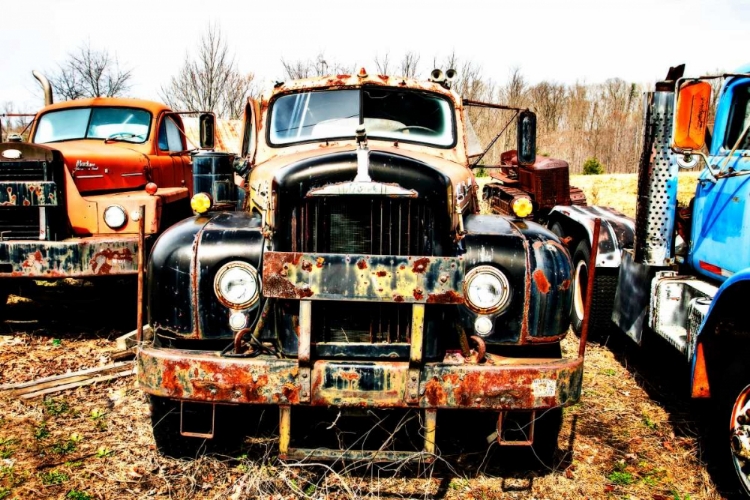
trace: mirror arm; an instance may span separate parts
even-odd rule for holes
[[[501,136],[502,136],[511,123],[515,120],[519,113],[517,110],[511,118],[489,144],[474,162],[470,166],[471,169],[475,168],[478,164]]]

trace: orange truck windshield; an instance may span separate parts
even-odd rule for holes
[[[150,127],[151,115],[148,111],[133,108],[111,107],[87,107],[66,109],[48,112],[40,117],[33,142],[42,144],[69,140],[88,139],[105,139],[136,143],[143,143],[147,139]]]

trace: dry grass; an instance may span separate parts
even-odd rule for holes
[[[695,422],[682,399],[656,394],[656,401],[649,398],[651,388],[640,374],[639,355],[589,343],[582,401],[565,411],[556,464],[552,471],[535,462],[509,468],[506,464],[518,461],[514,453],[495,454],[492,465],[480,458],[445,457],[432,466],[407,467],[397,463],[380,469],[360,463],[329,467],[322,464],[284,463],[275,458],[275,439],[252,439],[234,456],[204,456],[192,461],[169,459],[156,452],[150,431],[149,408],[146,399],[129,378],[63,393],[46,400],[0,400],[0,498],[223,498],[483,498],[550,499],[585,498],[716,499],[720,497],[699,457],[701,448]],[[106,363],[116,332],[108,330],[80,331],[75,326],[43,328],[30,333],[7,330],[0,337],[1,384]],[[577,339],[570,335],[563,347],[569,354],[577,350]],[[438,416],[438,433],[452,432],[454,428],[441,428]]]

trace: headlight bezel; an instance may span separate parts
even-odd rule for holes
[[[464,281],[464,289],[465,305],[474,312],[481,314],[498,314],[504,312],[510,305],[512,295],[512,291],[509,280],[505,274],[494,266],[488,265],[481,265],[471,269],[466,275]],[[496,279],[499,286],[495,287],[502,291],[498,294],[498,299],[487,307],[484,307],[480,304],[474,303],[471,298],[471,287],[475,280],[479,278],[489,278],[487,277]]]
[[[236,310],[240,310],[249,308],[259,300],[261,284],[259,279],[257,270],[250,264],[244,261],[231,261],[221,266],[217,272],[214,279],[214,291],[217,298],[222,304],[231,309]],[[235,302],[229,299],[224,295],[222,286],[224,278],[232,271],[240,270],[247,273],[251,278],[255,286],[250,298],[242,302]]]
[[[102,217],[105,223],[110,229],[117,230],[121,229],[127,225],[128,219],[128,215],[124,207],[114,204],[106,207],[103,212]],[[114,213],[115,211],[120,214],[122,221],[118,224],[111,224],[108,218],[108,214]]]

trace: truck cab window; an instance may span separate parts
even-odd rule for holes
[[[750,84],[742,86],[738,86],[733,89],[733,100],[724,144],[724,148],[729,149],[733,148],[737,140],[750,122]],[[744,138],[738,149],[743,150],[750,149],[750,132]]]
[[[159,131],[159,140],[158,138],[159,149],[163,151],[176,152],[182,151],[184,149],[182,139],[179,128],[172,117],[165,117],[161,123]]]

